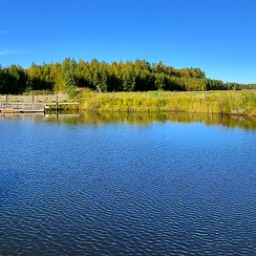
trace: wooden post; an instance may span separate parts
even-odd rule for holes
[[[58,109],[58,93],[56,96],[56,112]]]
[[[79,94],[79,103],[77,107],[77,110],[79,110],[81,105],[81,94]]]

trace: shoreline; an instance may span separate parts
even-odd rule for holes
[[[58,96],[54,95],[55,103],[53,101],[49,102],[43,100],[51,96],[38,96],[38,103],[44,104],[48,104],[49,108],[44,112],[59,111],[85,111],[99,113],[174,113],[185,112],[190,113],[223,114],[241,116],[256,116],[256,91],[252,90],[253,91],[216,91],[184,92],[159,91],[139,92],[117,92],[101,93],[85,89],[77,93],[75,97],[66,99],[58,102]],[[23,95],[9,96],[20,102],[23,102]],[[33,95],[31,99],[30,101],[34,100]],[[73,105],[75,101],[77,105]]]
[[[79,95],[81,104],[78,109],[82,110],[96,112],[108,112],[149,113],[180,112],[197,113],[220,114],[243,115],[256,116],[256,91],[218,91],[196,92],[168,92],[162,91],[140,92],[128,92],[102,93],[90,92],[86,91]]]

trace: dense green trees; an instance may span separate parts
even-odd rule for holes
[[[9,67],[4,69],[3,70],[0,66],[0,93],[5,94],[9,94],[7,93],[14,94],[19,94],[25,91],[26,87],[28,84],[28,77],[26,71],[22,68],[19,66],[13,65]]]
[[[96,90],[97,88],[104,92],[107,91],[139,91],[160,90],[183,91],[221,90],[238,89],[256,89],[256,84],[246,85],[241,85],[234,83],[225,83],[219,80],[207,79],[204,72],[198,68],[176,69],[170,66],[165,66],[162,62],[151,64],[144,60],[137,60],[134,62],[129,61],[125,62],[114,62],[110,64],[93,59],[91,62],[85,62],[83,59],[78,62],[67,57],[62,63],[54,63],[38,65],[34,63],[27,69],[14,65],[4,68],[0,68],[0,94],[19,94],[33,90],[48,90],[56,92],[67,92],[70,88],[81,87],[87,87]]]

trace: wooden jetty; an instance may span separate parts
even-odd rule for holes
[[[0,111],[3,113],[10,113],[27,112],[44,112],[45,110],[45,104],[41,103],[15,103],[3,102],[1,103],[0,104]]]
[[[79,105],[79,103],[75,102],[64,102],[46,103],[28,103],[14,102],[16,103],[10,102],[0,102],[0,112],[5,113],[17,113],[36,112],[46,112],[47,109],[54,109],[58,110],[60,108],[64,106],[71,105]]]

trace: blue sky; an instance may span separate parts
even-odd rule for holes
[[[179,68],[186,67],[198,67],[206,72],[207,77],[229,81],[234,81],[242,83],[256,83],[256,0],[250,0],[154,0],[90,0],[51,0],[37,1],[27,0],[21,1],[10,0],[1,2],[0,15],[0,65],[5,66],[13,64],[18,64],[26,68],[33,62],[38,64],[61,61],[66,57],[88,60],[95,58],[109,62],[123,60],[145,59],[150,62],[157,62],[162,60],[164,64]]]

